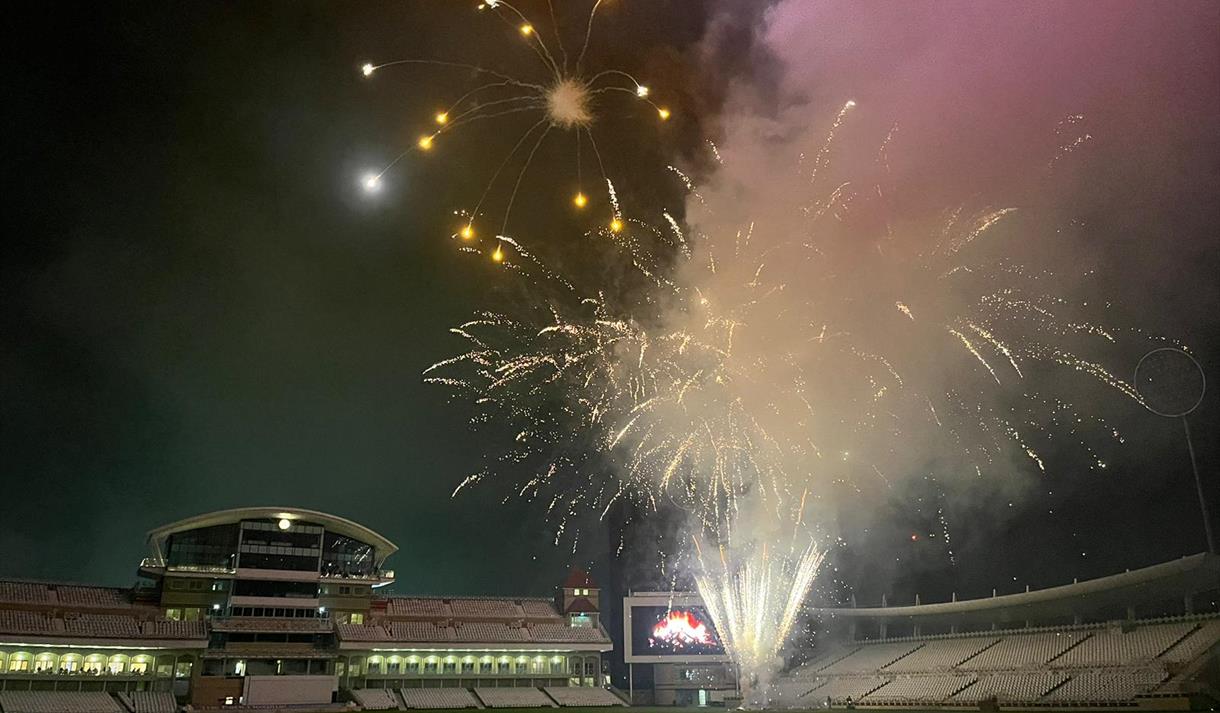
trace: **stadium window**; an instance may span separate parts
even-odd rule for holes
[[[197,607],[189,607],[183,609],[182,618],[183,621],[198,621],[200,618],[201,609]]]
[[[29,670],[30,662],[30,654],[22,652],[11,654],[9,661],[8,672],[23,672]]]
[[[480,661],[480,667],[479,672],[482,674],[493,674],[493,661]]]
[[[339,595],[349,595],[351,590],[349,586],[339,586]]]
[[[364,614],[362,613],[354,612],[350,614],[350,624],[362,625],[364,622]]]
[[[455,674],[457,671],[457,666],[456,662],[450,661],[444,662],[443,674]]]
[[[183,589],[185,583],[181,580],[177,579],[171,579],[168,583],[168,588],[172,590],[179,590]]]
[[[142,675],[148,672],[148,661],[132,661],[130,665],[130,672],[134,674],[138,674]]]
[[[436,661],[426,661],[424,667],[424,673],[429,674],[436,674],[438,670],[438,665]]]
[[[474,673],[474,661],[463,661],[461,671],[464,674],[470,673]]]
[[[204,582],[202,580],[194,579],[189,581],[189,589],[193,591],[199,591],[203,589]]]

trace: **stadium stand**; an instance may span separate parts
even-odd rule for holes
[[[99,587],[58,585],[56,591],[60,604],[66,607],[76,607],[98,609],[130,608],[131,603],[125,590]]]
[[[449,602],[450,608],[454,616],[459,617],[517,618],[521,618],[523,614],[522,608],[512,601],[504,599],[454,599]]]
[[[894,678],[886,685],[863,697],[862,702],[867,703],[900,704],[935,704],[943,701],[974,682],[974,677],[963,675],[945,674],[943,675],[903,676]]]
[[[785,674],[773,686],[782,706],[793,707],[793,702],[823,703],[827,697],[839,705],[849,697],[862,704],[971,706],[994,700],[1001,705],[1089,705],[1100,706],[1133,705],[1140,696],[1188,695],[1190,690],[1180,683],[1190,676],[1184,662],[1196,662],[1220,643],[1220,618],[1164,619],[1069,627],[1035,633],[995,631],[982,636],[976,634],[950,635],[864,643],[823,643],[817,658]]]
[[[448,709],[479,708],[480,704],[466,688],[414,688],[412,689],[399,689],[398,693],[402,698],[403,703],[407,709]]]
[[[536,642],[594,642],[604,640],[604,635],[599,629],[590,627],[568,627],[557,624],[536,624],[529,628],[530,638]]]
[[[354,689],[351,693],[356,702],[365,710],[397,710],[401,707],[399,700],[391,690],[383,689]]]
[[[976,703],[987,700],[995,699],[1002,703],[1022,703],[1036,701],[1048,692],[1065,681],[1067,676],[1061,673],[1028,671],[1020,673],[987,674],[981,675],[975,683],[953,697],[953,702]]]
[[[53,634],[55,630],[52,619],[43,613],[17,610],[0,610],[0,632],[15,634]]]
[[[390,640],[390,635],[383,626],[350,624],[340,624],[335,628],[340,639],[347,641],[386,641]]]
[[[119,615],[89,614],[83,614],[78,616],[64,619],[64,631],[70,634],[88,637],[109,638],[139,638],[141,634],[138,621],[130,617]]]
[[[454,631],[451,627],[442,627],[430,622],[409,622],[387,622],[386,627],[390,641],[413,642],[437,642],[450,641],[456,639]]]
[[[568,687],[546,687],[545,691],[560,707],[597,707],[626,706],[626,703],[612,692],[602,688]]]
[[[1069,632],[1057,631],[1037,634],[1020,634],[1005,636],[997,643],[987,648],[974,657],[962,662],[957,668],[969,671],[980,671],[1006,669],[1017,669],[1043,665],[1073,646],[1087,635],[1085,632]]]
[[[132,713],[174,713],[178,708],[174,695],[168,692],[138,691],[128,694],[131,705]]]
[[[44,584],[22,582],[0,581],[0,602],[28,604],[50,604],[54,602],[50,589]]]
[[[877,671],[893,664],[924,644],[916,642],[902,642],[898,643],[880,643],[863,646],[847,656],[834,662],[817,672],[821,673],[867,673]]]
[[[1118,627],[1110,627],[1094,633],[1049,663],[1053,667],[1084,667],[1100,665],[1127,665],[1147,662],[1160,655],[1192,631],[1196,625],[1185,622],[1182,623],[1141,626],[1131,631],[1125,631]]]
[[[1189,661],[1207,651],[1220,642],[1220,620],[1212,620],[1204,622],[1159,657],[1162,661],[1179,664]]]
[[[875,691],[889,683],[890,679],[879,676],[865,676],[861,677],[845,677],[829,679],[809,692],[805,697],[814,701],[824,701],[828,699],[833,703],[840,703],[850,699],[855,701]]]
[[[526,687],[509,688],[505,687],[479,687],[474,689],[475,694],[486,708],[529,708],[556,707],[555,703],[538,688]]]
[[[455,640],[473,642],[508,642],[529,641],[527,633],[520,628],[498,623],[467,622],[455,629]]]
[[[0,709],[7,713],[124,713],[124,709],[113,697],[106,693],[96,692],[6,691],[0,693]]]
[[[549,600],[522,600],[520,603],[524,616],[532,618],[555,618],[559,616],[554,607],[554,603]]]
[[[902,673],[904,672],[939,671],[951,669],[997,643],[1000,639],[992,637],[984,638],[972,638],[932,640],[908,655],[885,667],[886,671]]]
[[[442,619],[453,617],[453,613],[446,601],[439,599],[394,597],[389,600],[386,613],[391,617],[430,617]]]
[[[198,621],[153,620],[142,622],[140,626],[143,638],[166,639],[199,639],[206,638],[207,634],[204,622]]]

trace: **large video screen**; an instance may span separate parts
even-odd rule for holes
[[[724,655],[724,649],[710,618],[702,606],[633,606],[631,612],[632,653],[636,656],[681,656]]]

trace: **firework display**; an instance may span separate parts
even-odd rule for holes
[[[560,275],[520,241],[505,238],[504,265],[527,284],[528,303],[480,314],[452,330],[470,349],[427,369],[425,379],[449,387],[476,406],[475,424],[513,424],[511,440],[456,489],[502,474],[522,476],[514,488],[521,497],[542,502],[560,540],[570,522],[588,512],[604,515],[621,498],[646,511],[674,505],[689,514],[693,554],[688,565],[727,648],[745,670],[770,668],[797,616],[833,535],[827,509],[835,490],[910,470],[934,452],[946,470],[1000,478],[1019,460],[1041,473],[1047,444],[1072,438],[1097,470],[1107,466],[1095,440],[1123,440],[1103,419],[1074,406],[1071,395],[1091,383],[1124,399],[1140,400],[1133,387],[1084,352],[1110,347],[1129,332],[1083,318],[1088,309],[1048,290],[1055,277],[1006,258],[998,237],[1018,213],[1013,207],[951,210],[933,231],[899,230],[887,211],[885,157],[893,131],[863,174],[883,177],[870,184],[832,175],[834,142],[856,103],[848,101],[837,115],[824,142],[791,162],[788,189],[755,217],[713,201],[681,170],[672,169],[691,192],[685,223],[666,212],[658,226],[632,219],[621,229],[599,228],[585,237],[627,276],[604,282],[596,275]]]
[[[508,26],[537,58],[542,73],[533,81],[517,78],[495,70],[465,63],[426,59],[403,59],[362,65],[361,73],[368,78],[387,69],[420,65],[464,71],[486,81],[470,88],[432,116],[433,128],[421,134],[416,142],[379,170],[365,175],[361,180],[367,192],[381,191],[384,176],[400,161],[414,152],[432,152],[446,135],[472,124],[517,114],[536,119],[491,174],[485,188],[453,235],[468,244],[483,241],[485,233],[477,225],[497,186],[507,189],[502,216],[488,235],[491,259],[497,263],[503,259],[502,241],[508,231],[512,210],[524,177],[544,141],[555,132],[574,135],[576,186],[571,205],[582,210],[591,202],[584,188],[582,149],[592,157],[599,185],[607,180],[605,166],[592,130],[607,100],[620,95],[648,105],[660,122],[670,119],[671,111],[650,99],[650,89],[627,72],[613,68],[594,70],[585,65],[601,0],[592,4],[579,50],[570,55],[564,42],[553,4],[548,0],[551,32],[532,21],[518,8],[504,0],[487,0],[476,7],[480,13],[494,16]],[[612,201],[612,211],[605,224],[616,232],[624,226],[617,202]]]

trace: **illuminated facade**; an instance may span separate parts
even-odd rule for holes
[[[367,689],[530,687],[600,687],[603,683],[601,655],[612,647],[599,621],[596,585],[582,572],[574,571],[551,599],[513,597],[433,598],[383,596],[379,591],[396,580],[384,563],[398,548],[381,535],[354,522],[328,514],[292,508],[241,508],[201,515],[153,530],[148,537],[150,555],[138,567],[147,584],[127,589],[32,582],[0,582],[0,696],[12,692],[73,692],[119,696],[158,692],[199,706],[327,703],[346,700]]]

